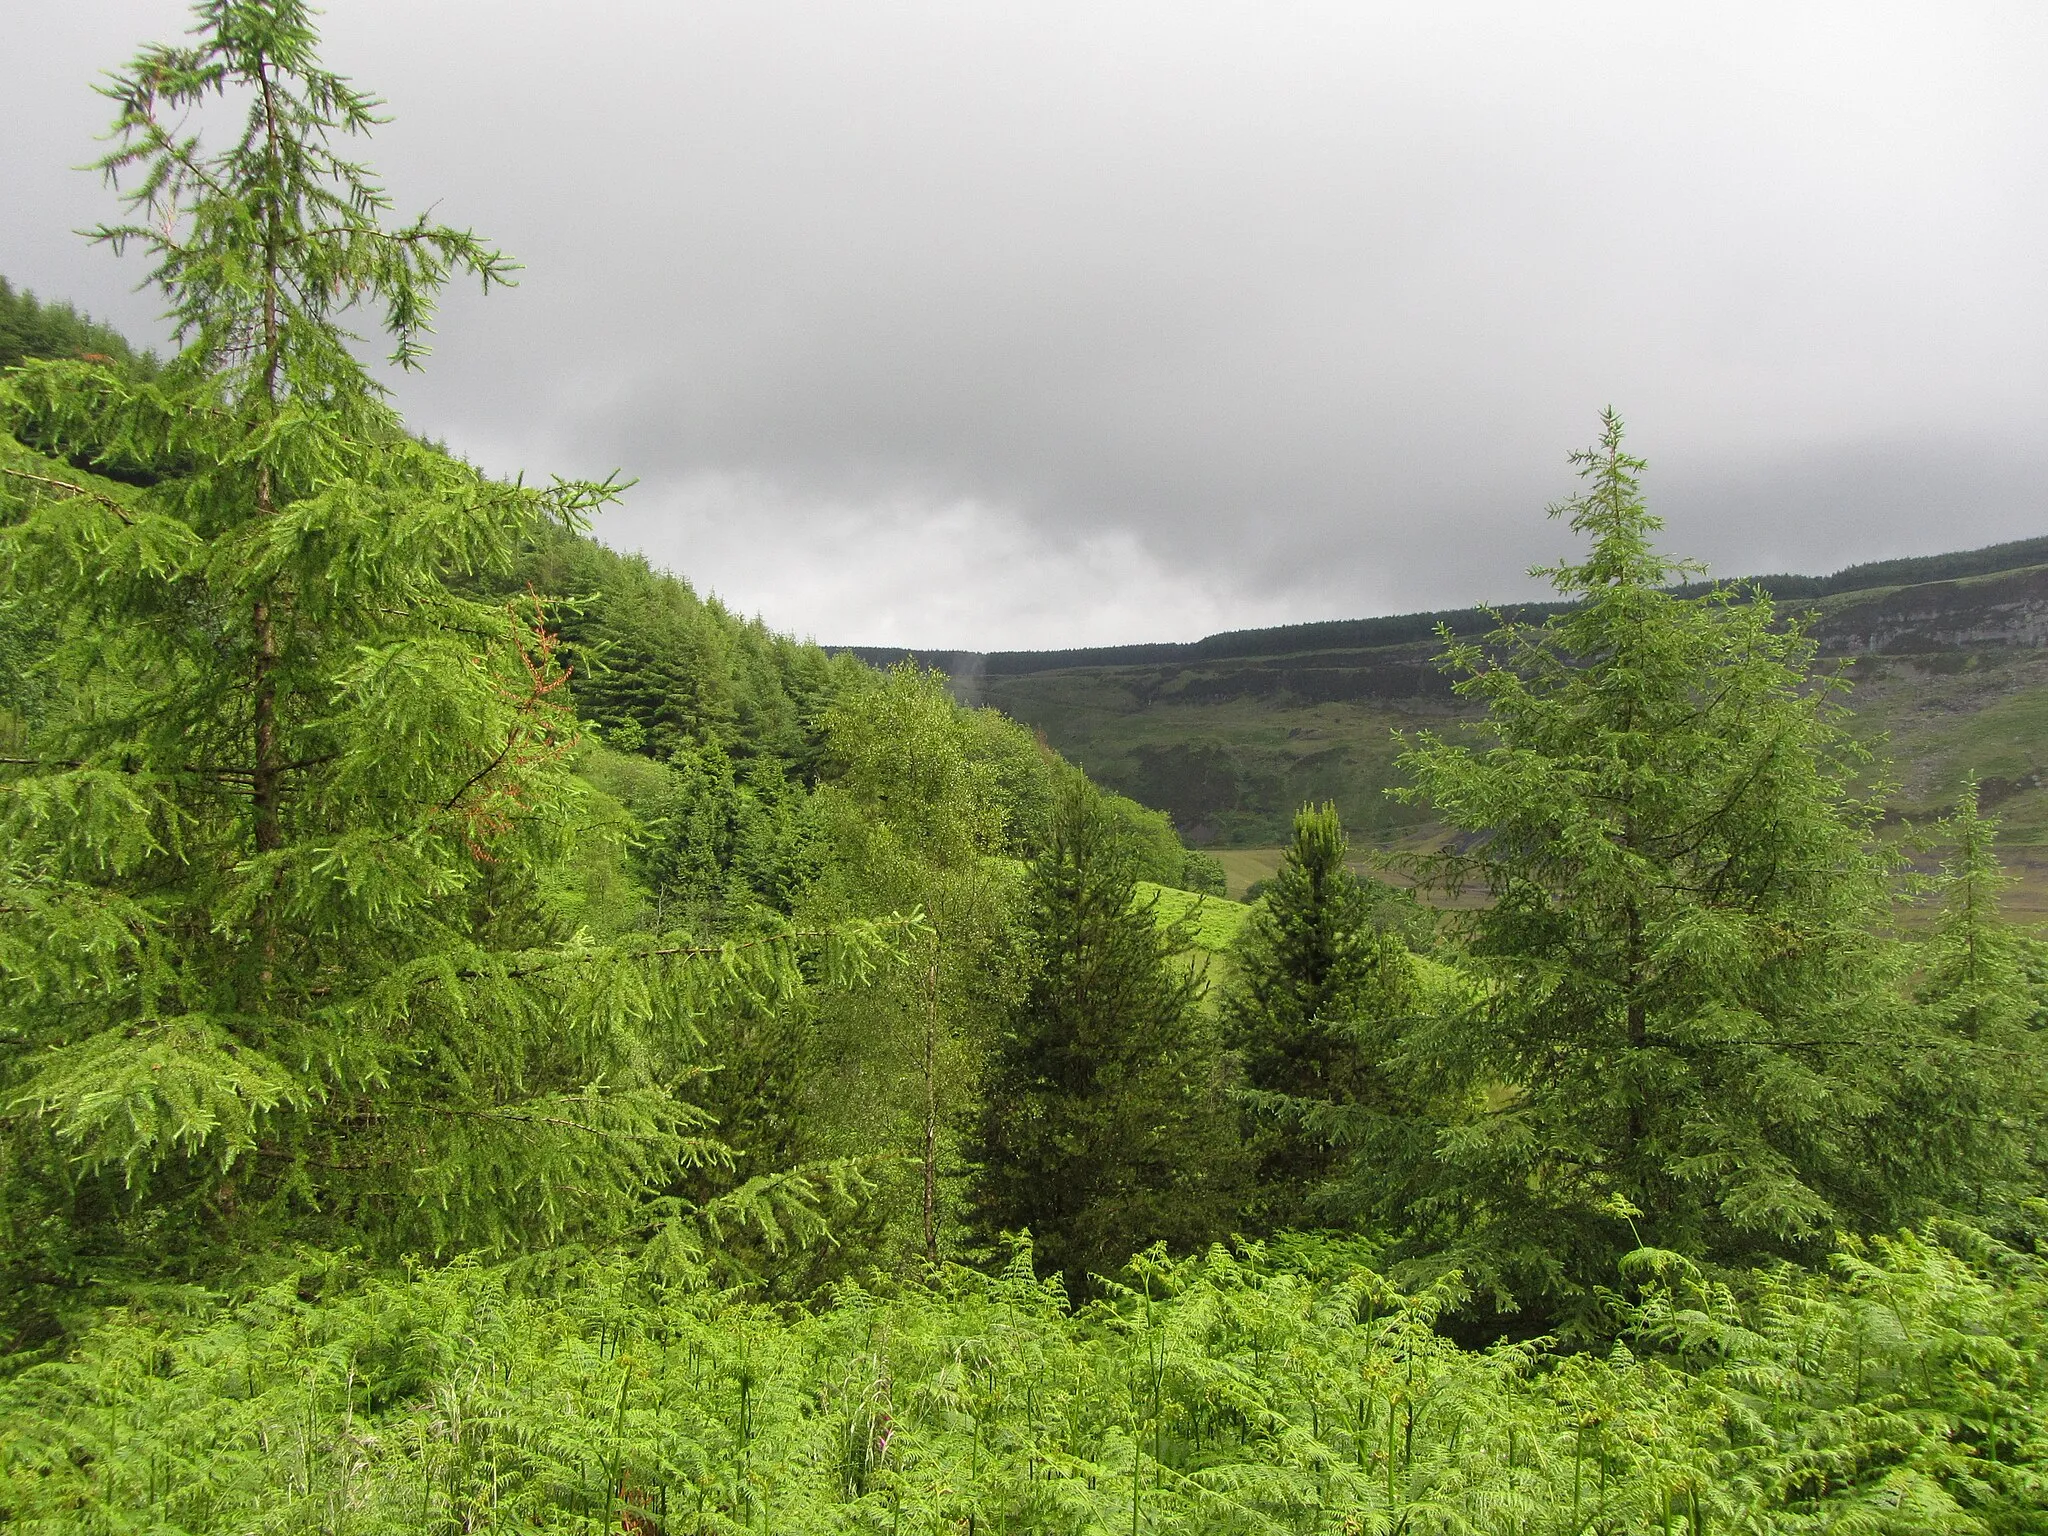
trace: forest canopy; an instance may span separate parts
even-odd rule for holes
[[[416,367],[444,284],[508,285],[510,260],[467,228],[399,217],[350,146],[377,125],[377,102],[321,66],[311,12],[296,0],[215,0],[185,42],[147,49],[103,87],[118,112],[101,169],[126,211],[97,237],[142,259],[175,337],[166,359],[0,283],[0,819],[0,1520],[35,1531],[2034,1531],[2048,1510],[2046,949],[2002,917],[1993,819],[1966,795],[1936,875],[1915,874],[1879,813],[1882,772],[1841,729],[1842,683],[1764,591],[1708,584],[1668,555],[1616,415],[1582,455],[1555,606],[1443,639],[1442,665],[1486,726],[1403,741],[1404,789],[1452,834],[1404,872],[1445,906],[1354,871],[1335,809],[1303,806],[1277,877],[1242,906],[1161,814],[1104,791],[1011,720],[960,705],[934,672],[876,669],[772,633],[583,531],[617,482],[500,482],[406,430],[348,328]]]

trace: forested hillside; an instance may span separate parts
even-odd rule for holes
[[[1331,798],[1352,825],[1381,843],[1426,834],[1435,826],[1424,810],[1403,807],[1384,793],[1397,782],[1393,733],[1474,718],[1437,664],[1439,627],[1463,638],[1482,634],[1493,621],[1477,609],[1224,634],[1193,643],[1042,653],[918,653],[919,660],[947,671],[960,697],[990,704],[1044,732],[1050,743],[1111,785],[1169,812],[1190,840],[1221,849],[1273,847],[1282,841],[1294,807],[1306,799]],[[2004,843],[2029,874],[2029,911],[2048,911],[2048,792],[2040,778],[2048,757],[2048,538],[1952,554],[1855,566],[1829,577],[1764,576],[1735,583],[1812,613],[1823,655],[1857,684],[1849,700],[1856,732],[1895,765],[1899,782],[1887,805],[1895,817],[1926,823],[1953,808],[1966,778],[1974,774],[2002,810]],[[907,653],[858,647],[855,654],[885,664]],[[1555,606],[1522,605],[1512,611],[1539,620]]]
[[[0,275],[0,368],[10,368],[30,358],[105,358],[131,372],[147,375],[157,366],[153,355],[135,350],[123,336],[83,315],[63,301],[39,302],[34,294],[16,289]]]
[[[0,1524],[36,1532],[1256,1532],[2039,1531],[2048,1515],[2048,948],[2005,918],[1997,819],[1965,776],[1939,829],[1940,869],[1916,876],[1886,831],[1886,779],[1854,731],[1816,630],[1756,590],[1681,587],[1615,415],[1584,454],[1555,605],[1455,639],[1437,698],[1485,730],[1410,734],[1390,770],[1401,804],[1446,832],[1405,874],[1457,910],[1357,874],[1340,804],[1292,806],[1269,889],[1240,905],[1161,813],[1104,790],[1003,713],[961,705],[934,671],[876,668],[772,634],[581,531],[616,486],[496,482],[407,431],[354,349],[353,325],[412,366],[446,281],[505,282],[507,258],[465,228],[394,221],[357,152],[373,103],[321,65],[310,11],[296,0],[237,0],[111,77],[110,173],[127,213],[98,236],[143,258],[176,332],[162,362],[39,304],[0,397]]]

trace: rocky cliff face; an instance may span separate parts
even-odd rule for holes
[[[2038,648],[2048,644],[2048,565],[1966,580],[1933,582],[1838,597],[1822,604],[1815,634],[1832,654],[1925,653],[1960,647],[1992,646]]]

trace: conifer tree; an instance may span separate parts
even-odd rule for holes
[[[146,373],[154,368],[155,360],[146,354],[137,354],[120,333],[77,312],[66,303],[39,303],[33,294],[15,290],[6,278],[0,275],[0,370],[15,366],[27,359],[53,357],[86,358]]]
[[[1413,983],[1406,945],[1374,927],[1371,893],[1345,865],[1347,842],[1334,804],[1305,805],[1294,815],[1292,843],[1237,942],[1237,980],[1223,1002],[1224,1043],[1237,1054],[1255,1111],[1245,1130],[1255,1172],[1247,1217],[1257,1231],[1311,1224],[1321,1215],[1314,1196],[1340,1164],[1342,1154],[1326,1130],[1339,1118],[1390,1111],[1394,1093],[1387,1074],[1400,1018],[1410,1005]]]
[[[1091,1274],[1112,1274],[1136,1251],[1161,1239],[1182,1249],[1221,1235],[1233,1195],[1238,1157],[1231,1118],[1220,1094],[1220,1051],[1212,1027],[1197,1007],[1203,983],[1174,962],[1187,937],[1162,930],[1149,907],[1136,901],[1133,855],[1099,794],[1076,773],[1060,785],[1045,849],[1031,866],[1027,904],[1028,986],[997,1047],[970,1142],[978,1223],[988,1236],[1029,1228],[1043,1264],[1063,1274],[1071,1296],[1086,1294]]]
[[[1868,1158],[1896,1181],[1913,1180],[1928,1198],[1973,1219],[2010,1223],[2023,1202],[2043,1194],[2042,1134],[2048,1118],[2048,1040],[2042,1032],[2045,995],[2033,972],[2042,946],[2019,933],[2002,914],[2002,895],[2013,883],[1996,853],[1997,819],[1982,813],[1975,776],[1966,779],[1958,806],[1935,830],[1947,850],[1933,888],[1940,905],[1932,934],[1920,947],[1913,993],[1926,1027],[1919,1049],[1896,1062],[1896,1087],[1886,1114],[1868,1136]]]
[[[1450,643],[1445,658],[1462,696],[1483,703],[1497,746],[1477,749],[1422,732],[1403,754],[1413,789],[1461,838],[1424,868],[1447,885],[1484,888],[1488,903],[1462,920],[1481,1000],[1415,1034],[1406,1050],[1416,1081],[1432,1090],[1434,1135],[1415,1204],[1381,1215],[1410,1222],[1416,1247],[1449,1255],[1501,1295],[1574,1308],[1612,1281],[1614,1257],[1641,1244],[1721,1258],[1796,1251],[1842,1228],[1896,1218],[1914,1192],[1872,1176],[1863,1134],[1883,1110],[1892,1074],[1923,1042],[1897,990],[1897,946],[1885,940],[1894,861],[1872,841],[1878,795],[1858,789],[1867,759],[1842,729],[1834,679],[1814,674],[1814,642],[1758,592],[1720,587],[1693,598],[1666,589],[1685,568],[1658,553],[1620,421],[1608,412],[1599,446],[1574,457],[1586,488],[1554,511],[1591,542],[1583,560],[1545,572],[1571,607],[1538,626],[1506,623],[1483,642]],[[1360,1169],[1360,1197],[1370,1200],[1375,1171]]]
[[[1916,994],[1924,1004],[1938,1011],[1947,1032],[1967,1038],[1980,1038],[2029,1020],[2031,999],[2025,993],[2025,941],[2003,916],[2003,898],[2014,882],[2001,863],[1996,848],[1999,820],[1982,812],[1978,782],[1973,775],[1966,779],[1955,811],[1939,823],[1936,836],[1947,849],[1936,884],[1940,913],[1922,961]]]
[[[619,1230],[683,1163],[717,1155],[698,1114],[675,1090],[694,1046],[693,1013],[725,989],[757,990],[789,975],[786,946],[767,944],[728,964],[694,965],[679,938],[611,954],[560,935],[535,905],[539,872],[563,851],[577,789],[562,759],[574,728],[538,600],[491,603],[460,596],[449,578],[503,569],[523,543],[605,498],[606,485],[496,485],[406,434],[342,328],[351,311],[377,314],[398,364],[417,365],[437,288],[454,273],[499,285],[511,263],[467,231],[421,219],[389,225],[386,196],[336,146],[375,124],[374,101],[321,67],[301,0],[207,0],[189,45],[151,47],[103,88],[119,109],[104,168],[133,213],[99,237],[149,254],[180,348],[154,379],[80,360],[34,363],[0,381],[0,596],[53,615],[61,642],[43,664],[66,684],[69,706],[30,731],[0,773],[0,934],[7,1211],[25,1284],[215,1267],[287,1236],[358,1245],[373,1253],[500,1247]],[[187,118],[241,112],[233,140],[209,152]],[[117,484],[90,471],[113,461],[149,465],[148,484]]]

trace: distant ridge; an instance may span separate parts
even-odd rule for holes
[[[1479,634],[1493,625],[1487,610],[1477,607],[1222,632],[1191,642],[1165,642],[1053,650],[982,652],[870,646],[826,646],[882,667],[909,660],[959,678],[1017,676],[1082,667],[1106,667],[1295,655],[1307,652],[1369,649],[1428,641],[1442,625],[1455,634]],[[1796,600],[1980,576],[2048,564],[2048,535],[1947,554],[1860,563],[1826,576],[1776,574],[1745,578],[1731,584],[1756,586],[1778,600]],[[1560,610],[1557,603],[1500,604],[1497,611],[1534,620]],[[1688,593],[1707,591],[1711,583],[1690,583],[1678,590]]]

